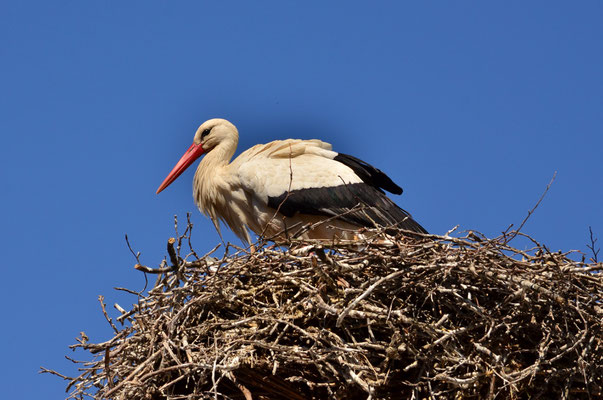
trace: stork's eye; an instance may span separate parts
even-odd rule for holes
[[[211,131],[211,129],[205,129],[202,133],[201,138],[204,139]]]

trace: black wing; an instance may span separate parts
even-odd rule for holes
[[[394,194],[400,195],[404,190],[396,184],[384,173],[380,170],[361,160],[353,156],[341,153],[338,153],[334,160],[342,163],[352,169],[363,182],[380,190],[384,189]]]
[[[364,183],[353,183],[331,187],[313,188],[294,190],[288,193],[286,192],[277,197],[268,197],[268,206],[280,211],[283,215],[291,217],[297,213],[316,215],[323,215],[328,217],[339,216],[338,219],[360,227],[369,227],[373,228],[377,226],[390,227],[395,227],[416,232],[427,233],[425,229],[411,218],[409,214],[394,203],[379,189]]]
[[[316,215],[323,215],[328,217],[337,216],[341,220],[360,227],[391,226],[416,232],[427,233],[423,227],[411,218],[409,213],[400,208],[384,194],[383,189],[396,194],[402,194],[402,189],[380,170],[355,157],[340,153],[333,159],[351,168],[363,182],[344,184],[328,187],[321,187],[301,189],[283,193],[279,197],[268,197],[268,206],[278,210],[284,215],[290,217],[297,213]]]

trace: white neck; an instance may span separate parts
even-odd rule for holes
[[[193,196],[196,203],[200,210],[211,218],[215,225],[219,218],[217,209],[226,206],[222,203],[224,197],[219,193],[229,189],[228,184],[225,179],[224,169],[228,166],[230,160],[234,154],[238,141],[226,139],[205,154],[196,171],[193,182]]]

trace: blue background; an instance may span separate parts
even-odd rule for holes
[[[144,286],[144,276],[132,268],[135,261],[123,240],[126,232],[145,265],[156,266],[165,254],[166,239],[173,235],[173,216],[193,212],[195,248],[203,254],[220,241],[210,221],[196,211],[191,195],[193,167],[158,197],[154,191],[190,143],[198,124],[212,117],[226,117],[238,126],[241,136],[239,150],[277,138],[319,138],[332,143],[337,151],[355,155],[387,172],[406,192],[395,200],[431,232],[442,234],[456,225],[495,237],[510,224],[518,225],[538,199],[556,170],[558,175],[549,193],[523,230],[555,250],[587,250],[589,224],[603,237],[602,185],[603,75],[603,3],[596,1],[421,2],[163,1],[118,2],[46,1],[1,2],[0,9],[0,121],[1,243],[3,287],[0,293],[4,316],[0,332],[3,399],[64,398],[65,382],[49,375],[37,375],[41,365],[73,375],[77,372],[64,355],[86,358],[66,348],[83,329],[93,341],[105,341],[112,334],[98,306],[97,295],[105,294],[111,315],[114,301],[127,308],[137,299],[113,291],[116,285],[138,290]],[[225,239],[240,243],[225,229]]]

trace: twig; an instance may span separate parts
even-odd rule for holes
[[[366,290],[344,309],[337,319],[336,326],[340,327],[343,320],[354,307],[361,301],[365,298],[376,288],[384,282],[388,280],[392,279],[404,273],[404,271],[396,271],[378,280],[370,286]]]
[[[105,318],[112,328],[117,335],[120,331],[115,325],[112,320],[108,315],[106,310],[106,306],[104,303],[104,296],[100,295],[98,297],[102,310],[103,314]]]
[[[555,171],[550,181],[546,187],[544,191],[537,202],[532,209],[528,211],[528,214],[523,220],[517,229],[510,234],[503,242],[505,244],[509,243],[510,241],[514,239],[521,230],[530,217],[542,201],[555,180],[557,172]]]
[[[104,397],[108,398],[125,384],[130,382],[133,377],[141,371],[158,357],[159,357],[163,349],[159,349],[138,366],[120,382],[114,387],[105,393]]]
[[[174,248],[174,244],[176,243],[176,239],[174,238],[169,238],[167,242],[167,250],[172,264],[172,268],[175,270],[177,269],[180,263],[178,257]]]
[[[590,244],[587,244],[587,248],[590,249],[593,255],[592,259],[591,259],[593,263],[598,263],[598,253],[600,252],[600,248],[596,248],[596,243],[599,239],[595,237],[591,226],[589,226],[590,240]]]

